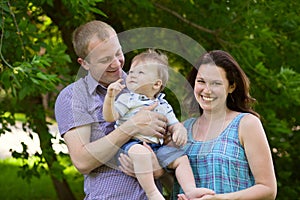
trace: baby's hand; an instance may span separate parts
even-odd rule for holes
[[[186,144],[187,140],[187,131],[185,127],[180,123],[176,123],[178,124],[175,124],[169,127],[169,130],[172,134],[172,139],[174,143],[178,146],[184,146]]]
[[[110,97],[116,97],[125,87],[125,85],[120,83],[124,80],[122,79],[120,79],[115,82],[110,84],[107,89],[107,95]]]

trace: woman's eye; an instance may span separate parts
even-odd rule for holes
[[[218,82],[214,82],[211,84],[217,86],[218,85],[222,85],[222,83]]]
[[[202,80],[197,80],[198,83],[206,83]]]

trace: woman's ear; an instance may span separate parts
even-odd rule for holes
[[[87,62],[88,61],[83,60],[85,59],[79,58],[78,57],[77,61],[85,70],[89,70],[89,66]]]
[[[157,79],[154,84],[153,87],[155,90],[160,90],[162,86],[162,80],[158,79]]]
[[[236,86],[236,84],[234,82],[233,84],[229,86],[229,93],[231,93],[235,90]]]

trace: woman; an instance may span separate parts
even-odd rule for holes
[[[211,189],[215,191],[216,195],[206,195],[200,199],[264,199],[275,199],[277,191],[276,179],[269,145],[261,122],[257,113],[251,108],[251,104],[256,101],[249,95],[249,80],[238,64],[231,55],[226,52],[220,50],[216,50],[205,54],[200,59],[197,68],[193,69],[189,77],[189,81],[194,90],[194,96],[199,106],[200,112],[200,116],[186,120],[184,124],[188,131],[188,143],[184,148],[190,160],[197,186]],[[173,198],[176,199],[183,200],[187,199],[178,185],[175,180],[173,194]]]

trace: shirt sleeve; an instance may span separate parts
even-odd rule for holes
[[[92,115],[88,113],[88,109],[84,106],[88,104],[85,101],[84,95],[86,95],[84,91],[83,91],[74,84],[71,84],[61,91],[56,100],[55,105],[55,116],[58,126],[59,131],[62,136],[68,131],[75,127],[81,126],[87,124],[89,124],[95,121],[95,119],[93,119]],[[76,87],[75,89],[73,88]]]
[[[117,112],[118,112],[121,117],[122,117],[129,111],[130,107],[129,102],[129,97],[130,99],[129,93],[124,93],[119,96],[115,102],[115,108]]]
[[[178,123],[179,121],[176,116],[171,105],[166,101],[166,100],[162,99],[159,101],[159,105],[155,108],[156,113],[157,112],[165,115],[168,120],[168,126]]]

